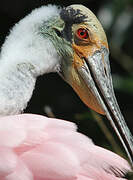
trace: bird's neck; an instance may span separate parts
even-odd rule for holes
[[[6,66],[2,65],[0,67],[0,116],[2,116],[14,114],[18,114],[20,113],[26,108],[27,104],[27,103],[30,99],[32,95],[33,90],[35,85],[36,78],[34,75],[34,73],[31,65],[29,64],[20,64],[17,66],[12,66],[12,67],[7,69]]]
[[[0,58],[0,116],[2,115],[17,114],[22,112],[25,108],[32,95],[33,90],[35,85],[36,77],[50,72],[57,72],[60,66],[60,59],[54,46],[51,40],[50,40],[45,36],[41,33],[40,29],[44,26],[44,22],[51,18],[59,15],[59,11],[58,8],[49,6],[49,7],[44,7],[36,10],[32,13],[23,19],[17,24],[14,26],[9,35],[6,39],[1,49]],[[50,7],[50,11],[49,10]]]
[[[20,49],[19,44],[20,43],[16,42],[15,47],[15,48],[11,45],[10,38],[5,43],[2,49],[0,57],[0,116],[6,115],[17,114],[22,112],[26,107],[32,95],[35,84],[36,78],[41,75],[46,73],[53,72],[57,72],[59,64],[57,55],[56,51],[51,42],[46,39],[41,39],[41,41],[34,41],[34,45],[29,45],[29,42],[24,44],[25,48],[22,44]],[[24,42],[27,39],[23,39]],[[41,43],[42,41],[43,45]]]

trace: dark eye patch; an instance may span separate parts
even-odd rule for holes
[[[64,22],[71,24],[78,24],[82,22],[85,22],[85,19],[88,17],[82,14],[80,9],[74,9],[71,7],[66,7],[68,8],[63,8],[61,12],[60,11],[60,16],[63,21],[64,19]]]
[[[61,19],[65,22],[65,24],[64,28],[62,32],[64,38],[69,41],[72,42],[72,25],[74,24],[78,24],[86,21],[87,16],[83,15],[80,9],[75,9],[71,7],[66,7],[68,8],[63,8],[61,12],[60,11],[60,15]]]

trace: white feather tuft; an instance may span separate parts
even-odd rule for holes
[[[6,65],[6,68],[10,67],[14,64],[24,63],[28,63],[28,62],[32,64],[37,68],[36,70],[38,74],[42,74],[42,73],[54,71],[54,66],[58,63],[59,59],[57,55],[56,51],[53,45],[49,40],[42,37],[38,33],[38,28],[46,21],[50,18],[53,17],[58,16],[60,11],[56,6],[49,5],[47,6],[43,6],[40,8],[33,10],[32,13],[27,16],[23,19],[17,24],[14,27],[11,31],[10,35],[7,37],[5,42],[2,47],[1,55],[0,66],[3,65],[2,66]]]

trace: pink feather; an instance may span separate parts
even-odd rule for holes
[[[75,124],[63,120],[53,119],[38,115],[26,114],[11,116],[2,117],[0,120],[0,180],[122,180],[125,173],[131,170],[129,165],[126,160],[111,152],[95,145],[93,143],[89,138],[80,133],[76,131],[77,128]]]

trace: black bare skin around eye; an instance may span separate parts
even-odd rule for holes
[[[65,25],[63,31],[62,29],[62,34],[65,39],[71,43],[72,43],[73,39],[73,37],[72,28],[73,24],[80,24],[81,22],[85,22],[87,17],[86,15],[85,17],[84,13],[83,15],[80,9],[76,9],[76,10],[71,7],[67,7],[69,8],[63,8],[61,12],[60,11],[60,16],[63,21],[64,21]]]

